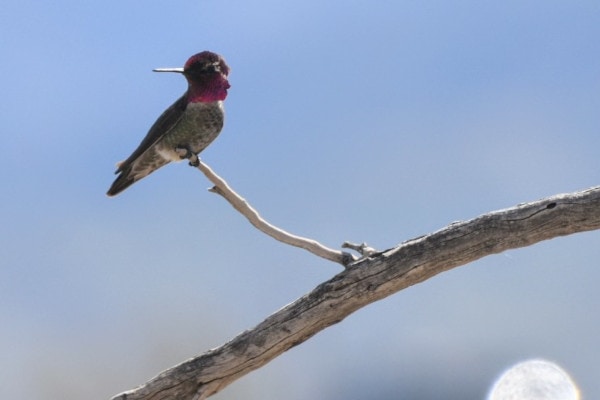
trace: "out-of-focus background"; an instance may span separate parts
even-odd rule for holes
[[[117,161],[127,158],[161,112],[186,90],[182,76],[151,73],[154,67],[181,66],[191,54],[208,49],[221,53],[232,67],[225,131],[201,157],[273,223],[336,248],[344,241],[367,242],[380,250],[448,224],[519,203],[600,184],[600,4],[596,1],[419,1],[313,1],[42,2],[7,0],[0,13],[1,60],[0,259],[0,397],[18,399],[104,399],[142,383],[164,369],[221,344],[340,271],[339,266],[274,241],[255,230],[221,198],[205,191],[211,185],[202,174],[183,163],[166,166],[113,199],[105,197]],[[215,399],[482,399],[505,368],[527,358],[538,357],[554,361],[571,374],[586,399],[600,398],[598,375],[600,231],[570,236],[490,257],[443,274],[361,310],[220,392]]]

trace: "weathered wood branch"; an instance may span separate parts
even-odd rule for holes
[[[394,248],[373,254],[369,257],[356,262],[309,293],[278,311],[253,328],[242,333],[227,343],[165,371],[136,389],[115,396],[114,400],[163,399],[198,400],[207,398],[242,376],[260,367],[292,347],[303,342],[320,331],[340,321],[358,309],[450,269],[469,263],[485,256],[516,248],[528,246],[544,240],[580,232],[600,229],[600,186],[579,192],[558,195],[483,215],[468,221],[454,223],[436,232],[404,242]]]

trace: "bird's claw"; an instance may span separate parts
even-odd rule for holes
[[[188,158],[189,162],[189,166],[196,167],[197,167],[200,165],[200,161],[199,157],[195,154],[192,154],[192,156]]]
[[[175,151],[183,161],[183,159],[188,159],[189,161],[189,165],[194,167],[198,167],[199,165],[199,157],[194,153],[187,147],[180,146],[175,148]]]

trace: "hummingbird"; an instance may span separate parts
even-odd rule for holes
[[[224,59],[219,55],[209,51],[204,51],[190,57],[182,68],[164,68],[154,69],[155,72],[174,72],[183,74],[189,84],[186,92],[166,110],[159,117],[134,152],[124,161],[118,163],[116,172],[118,176],[107,192],[107,196],[113,196],[121,192],[134,183],[167,164],[187,159],[192,166],[198,166],[198,154],[214,141],[221,131],[224,121],[224,112],[223,103],[230,85],[227,79],[230,70]]]

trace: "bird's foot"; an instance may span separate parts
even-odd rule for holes
[[[194,153],[186,146],[179,146],[175,148],[175,151],[183,161],[183,159],[188,159],[189,161],[189,165],[194,167],[198,167],[199,165],[199,159],[198,155]]]
[[[188,165],[194,167],[198,167],[200,164],[200,160],[197,154],[192,154],[192,156],[188,158],[189,162]]]

